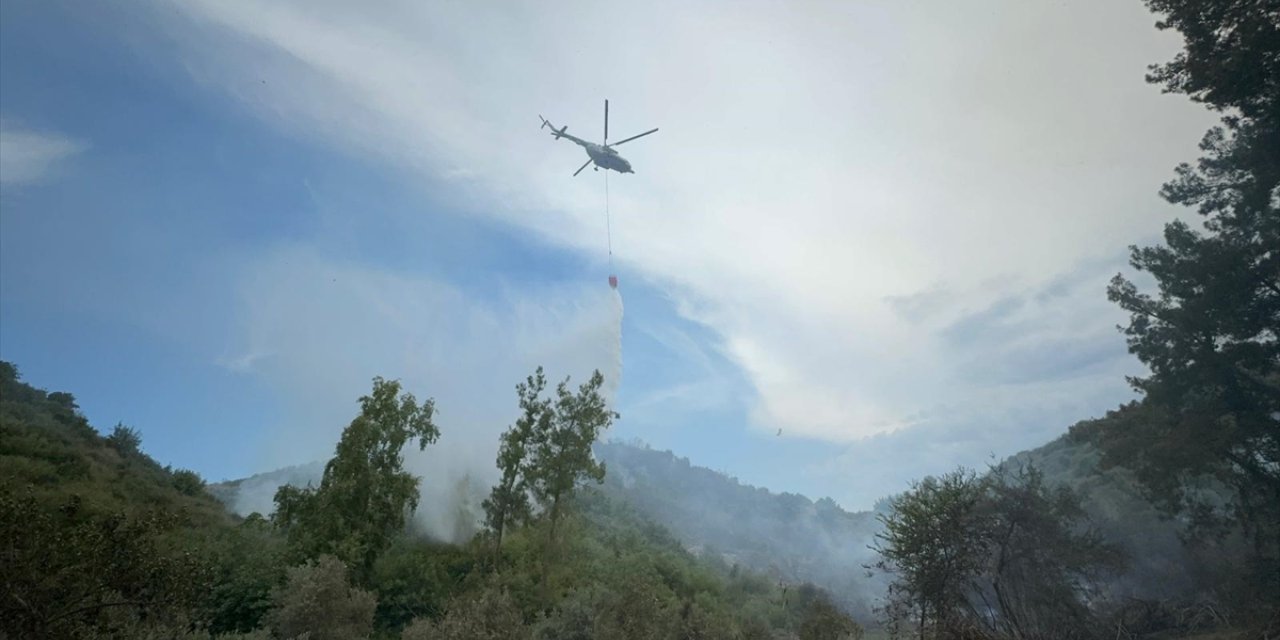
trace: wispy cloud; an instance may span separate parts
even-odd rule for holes
[[[82,152],[87,148],[86,144],[55,132],[30,130],[19,126],[5,119],[0,119],[0,186],[9,187],[42,182],[53,176],[59,165],[71,157]]]
[[[225,356],[217,359],[215,363],[235,373],[251,373],[254,369],[254,363],[270,355],[268,352],[258,352],[252,351],[233,356]]]

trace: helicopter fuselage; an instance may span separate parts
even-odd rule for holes
[[[611,169],[620,173],[634,173],[629,162],[610,147],[587,141],[560,131],[552,133],[554,137],[567,139],[583,147],[597,168]]]
[[[634,173],[630,164],[626,159],[622,157],[613,148],[593,143],[585,142],[580,143],[597,166],[606,169],[610,169],[622,173]]]

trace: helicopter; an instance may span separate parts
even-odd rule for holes
[[[541,128],[551,127],[551,134],[557,139],[566,138],[583,147],[589,156],[589,160],[573,173],[575,177],[589,165],[595,164],[594,170],[598,171],[600,168],[611,169],[620,173],[634,173],[629,162],[612,148],[658,131],[656,128],[611,144],[608,141],[608,122],[609,104],[606,98],[604,116],[604,138],[602,143],[598,144],[586,141],[566,133],[567,125],[557,129],[551,122],[539,115],[542,122]]]

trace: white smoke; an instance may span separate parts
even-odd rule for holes
[[[455,443],[446,443],[443,435],[440,443],[425,450],[405,453],[406,467],[421,478],[419,506],[414,523],[434,539],[457,543],[466,541],[481,528],[484,515],[480,504],[498,478],[496,459],[499,430],[490,430],[487,425],[474,425],[470,432],[487,433],[488,439],[460,439]],[[599,370],[605,378],[604,395],[611,406],[615,404],[622,374],[622,298],[614,289],[608,300],[602,300],[593,293],[586,293],[578,305],[571,305],[574,311],[557,317],[565,322],[555,339],[536,345],[527,355],[511,354],[515,360],[542,362],[550,383],[569,375],[573,385],[585,381],[592,371]],[[497,398],[495,405],[508,407],[506,429],[517,417],[513,378],[511,391],[505,398]],[[572,363],[566,372],[553,363],[567,361]],[[533,371],[527,363],[524,369]]]
[[[442,437],[423,451],[405,450],[406,468],[423,479],[416,524],[435,539],[456,541],[474,531],[480,519],[480,501],[497,478],[496,453],[499,436],[518,416],[515,386],[542,365],[551,384],[569,377],[575,387],[598,369],[606,378],[605,394],[611,403],[616,397],[621,371],[622,302],[617,292],[598,281],[500,291],[498,295],[479,296],[423,275],[391,272],[326,260],[311,250],[285,249],[254,266],[242,287],[247,321],[240,343],[226,361],[240,362],[235,353],[262,353],[242,373],[260,378],[282,400],[281,414],[291,418],[266,430],[260,468],[266,470],[301,464],[285,477],[260,477],[246,481],[233,504],[239,513],[270,513],[275,488],[284,482],[304,485],[319,480],[323,465],[307,464],[329,458],[341,431],[358,412],[357,398],[368,393],[373,375],[398,380],[421,400],[434,398]]]

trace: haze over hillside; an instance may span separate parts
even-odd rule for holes
[[[730,567],[740,564],[786,584],[812,583],[828,590],[836,601],[862,623],[874,625],[892,576],[872,568],[878,558],[874,546],[883,527],[874,511],[848,512],[827,497],[815,501],[802,495],[772,492],[768,488],[751,486],[668,451],[655,450],[640,442],[611,441],[598,444],[593,450],[608,469],[601,491],[669,530],[691,552]],[[1130,569],[1107,582],[1107,590],[1115,596],[1158,601],[1193,596],[1200,566],[1179,537],[1180,524],[1160,514],[1141,494],[1131,475],[1120,469],[1100,470],[1098,451],[1084,439],[1066,434],[1043,446],[1017,454],[999,464],[1011,468],[1033,465],[1044,472],[1048,484],[1078,491],[1089,517],[1088,523],[1122,546],[1132,563]],[[446,542],[463,542],[481,527],[484,514],[478,507],[488,490],[480,485],[441,484],[428,465],[415,465],[410,456],[410,467],[421,469],[424,492],[436,501],[417,512],[416,527]],[[275,491],[283,484],[305,485],[318,483],[325,466],[318,462],[212,485],[210,491],[238,514],[271,513]],[[879,502],[883,514],[890,509],[892,495]]]

